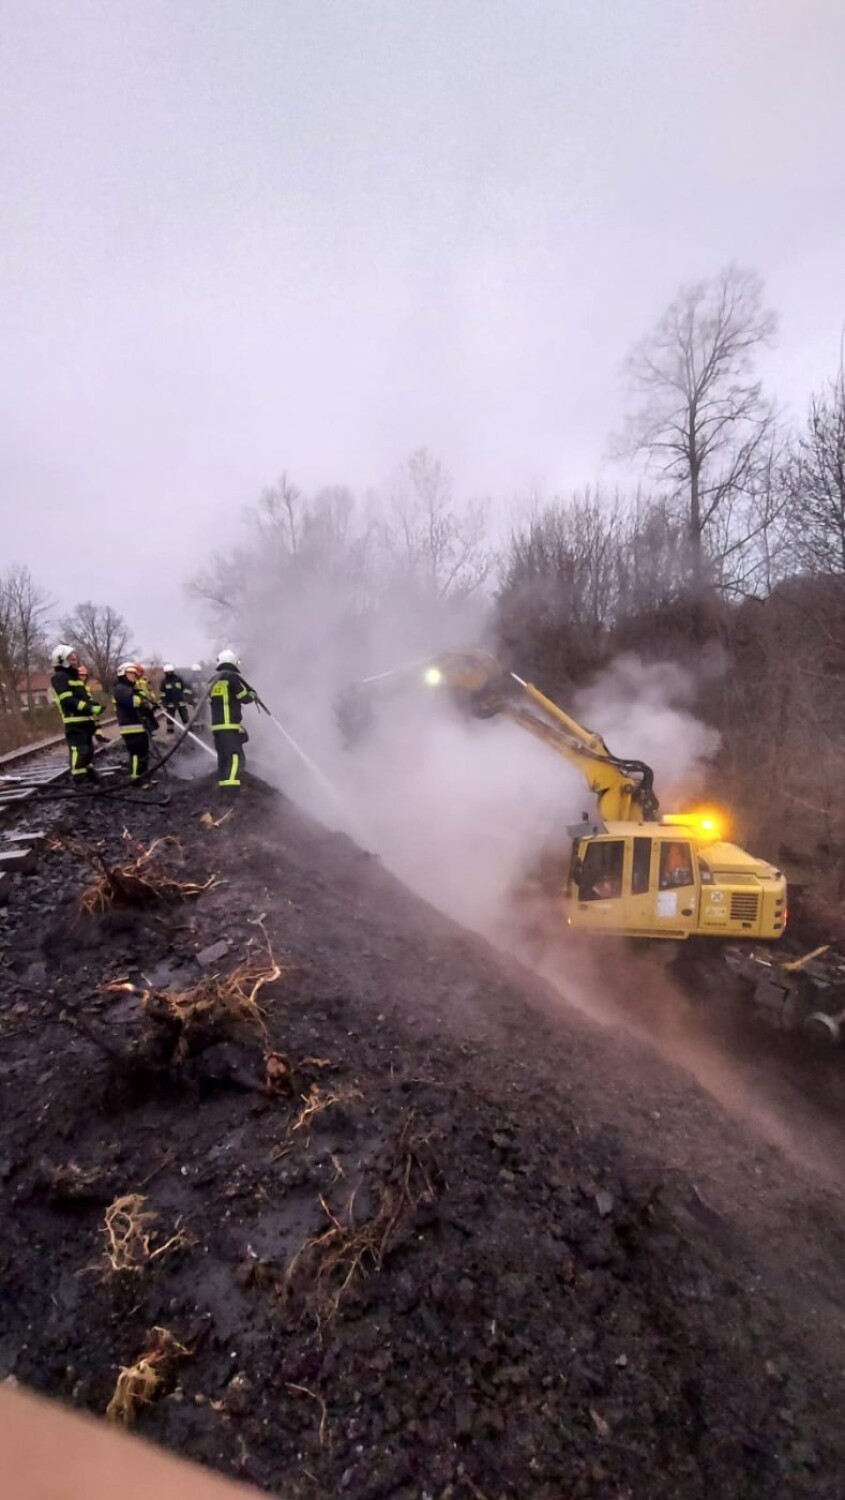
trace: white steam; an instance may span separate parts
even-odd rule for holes
[[[574,707],[575,717],[602,734],[614,754],[645,761],[655,771],[655,784],[662,807],[666,812],[698,793],[706,775],[707,767],[719,748],[719,732],[696,719],[690,710],[696,688],[692,676],[674,662],[645,662],[630,653],[617,658],[591,686],[578,692]]]
[[[316,768],[314,772],[267,719],[249,714],[251,763],[325,825],[349,833],[413,890],[448,915],[531,965],[567,1001],[614,1028],[624,1025],[692,1074],[729,1112],[751,1120],[761,1136],[817,1168],[819,1152],[783,1122],[777,1103],[730,1057],[704,1020],[654,967],[616,944],[593,943],[568,933],[556,905],[526,888],[540,854],[569,848],[566,828],[593,805],[576,769],[510,721],[463,719],[445,693],[423,687],[382,704],[372,733],[353,749],[344,749],[333,706],[338,693],[356,679],[424,659],[439,648],[488,645],[486,612],[476,603],[440,604],[431,610],[395,595],[374,614],[356,615],[344,577],[317,571],[284,584],[252,565],[240,636],[245,672]],[[650,763],[665,811],[696,795],[719,736],[692,715],[694,682],[677,664],[645,662],[626,654],[564,706],[584,725],[602,734],[613,754]]]
[[[505,719],[474,720],[461,717],[444,690],[418,687],[377,702],[373,729],[354,747],[345,749],[333,710],[338,694],[352,682],[424,659],[436,650],[484,644],[488,621],[480,602],[439,602],[433,607],[394,596],[366,618],[355,614],[344,579],[317,571],[296,576],[287,587],[271,581],[255,587],[245,603],[243,625],[244,670],[312,764],[306,763],[268,720],[250,716],[252,762],[315,817],[350,834],[414,891],[458,921],[499,943],[511,928],[515,894],[524,891],[540,855],[557,849],[563,864],[568,847],[567,826],[595,808],[576,768]],[[694,790],[719,739],[688,712],[693,685],[681,668],[624,657],[565,708],[603,735],[614,753],[653,764],[664,807]]]

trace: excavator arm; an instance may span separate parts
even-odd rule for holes
[[[530,683],[504,667],[490,654],[477,650],[442,652],[422,662],[366,679],[348,689],[337,703],[338,720],[349,744],[371,725],[375,704],[413,689],[446,690],[462,710],[480,718],[504,716],[541,740],[577,768],[596,799],[602,821],[640,822],[655,819],[658,809],[652,769],[643,762],[614,756],[600,735],[585,728]]]

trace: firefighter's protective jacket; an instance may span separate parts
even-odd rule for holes
[[[150,707],[144,695],[137,690],[137,685],[124,678],[119,678],[114,685],[114,700],[120,734],[123,736],[148,732],[149,726]]]
[[[191,690],[179,674],[172,672],[163,675],[160,686],[160,698],[166,708],[177,708],[191,696]]]
[[[235,667],[226,665],[218,669],[210,689],[211,723],[212,732],[226,730],[240,730],[242,722],[242,707],[244,703],[257,701],[257,694],[246,682]]]
[[[56,667],[51,679],[51,686],[62,717],[64,727],[90,726],[103,711],[102,705],[93,700],[84,681],[79,676],[75,668],[65,667]]]

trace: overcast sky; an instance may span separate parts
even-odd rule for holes
[[[650,327],[680,284],[710,274],[730,259],[759,269],[781,318],[780,345],[764,366],[774,392],[797,409],[836,365],[845,308],[845,0],[0,0],[0,330],[0,478],[4,521],[1,563],[25,561],[62,606],[90,596],[122,608],[141,647],[186,661],[205,640],[182,585],[212,549],[232,543],[240,510],[285,466],[305,488],[339,481],[362,487],[383,482],[415,447],[426,443],[454,473],[459,491],[509,498],[537,487],[548,493],[598,477],[625,399],[619,369],[629,345]]]

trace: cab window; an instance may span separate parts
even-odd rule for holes
[[[633,856],[631,890],[634,895],[646,894],[649,889],[652,840],[648,838],[635,837],[633,841]]]
[[[582,901],[605,900],[621,897],[624,854],[624,840],[608,840],[590,843],[584,856],[579,885],[579,897]]]
[[[684,842],[668,841],[660,845],[659,888],[665,890],[691,885],[694,881],[692,858],[690,845]]]

